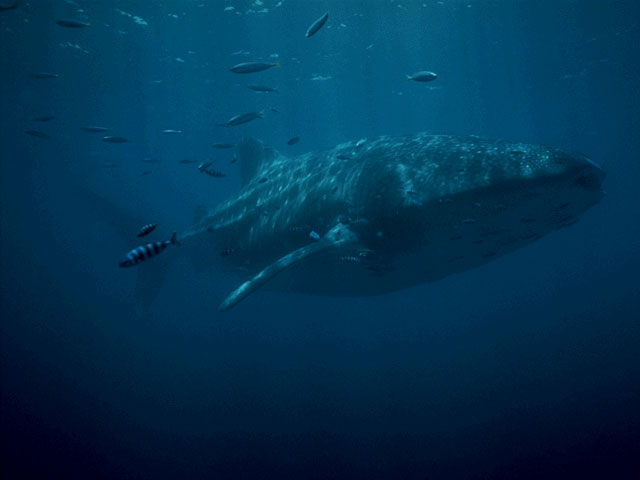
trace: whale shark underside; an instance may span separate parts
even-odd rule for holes
[[[476,267],[532,242],[553,231],[576,223],[578,215],[601,200],[604,171],[583,155],[566,153],[550,147],[470,137],[419,134],[382,137],[345,143],[329,150],[288,158],[254,140],[245,140],[237,147],[244,184],[238,195],[206,213],[182,238],[185,249],[192,242],[216,257],[222,251],[231,252],[222,259],[247,277],[245,281],[221,304],[222,311],[232,307],[260,287],[324,295],[361,296],[384,294]]]

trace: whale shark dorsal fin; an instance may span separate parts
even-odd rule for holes
[[[353,243],[357,241],[356,235],[346,226],[342,224],[338,224],[317,241],[293,251],[285,255],[266,267],[252,278],[241,285],[230,294],[226,298],[219,307],[222,312],[230,309],[269,281],[282,271],[302,260],[320,252],[337,247],[346,243]]]
[[[254,178],[264,165],[270,161],[278,155],[274,149],[265,147],[261,142],[251,138],[246,138],[236,146],[236,152],[237,158],[240,164],[242,185],[245,185],[250,182],[252,178]]]

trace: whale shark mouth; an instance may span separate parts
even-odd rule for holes
[[[606,175],[605,172],[594,164],[588,166],[574,178],[573,185],[583,188],[587,191],[590,192],[602,191],[602,183]]]

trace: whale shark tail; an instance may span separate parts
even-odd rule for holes
[[[134,238],[135,234],[144,223],[146,219],[139,216],[122,207],[102,194],[95,192],[81,183],[72,181],[64,185],[64,190],[74,198],[77,203],[88,209],[93,217],[110,226],[117,237],[128,243]],[[135,275],[135,294],[138,311],[142,314],[146,313],[159,294],[166,278],[169,267],[169,260],[162,255],[155,258],[150,262],[146,262],[143,268],[136,269],[130,273]],[[119,252],[115,251],[114,256],[114,265]]]

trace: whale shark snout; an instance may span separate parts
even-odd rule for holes
[[[607,174],[601,168],[586,157],[583,158],[587,161],[582,167],[578,169],[578,173],[574,177],[573,181],[574,185],[582,188],[588,192],[598,192],[602,193],[602,184]]]
[[[603,169],[586,156],[578,153],[572,153],[558,152],[552,162],[562,168],[561,176],[569,178],[570,183],[574,186],[583,189],[588,192],[602,192],[602,184],[606,175]]]

